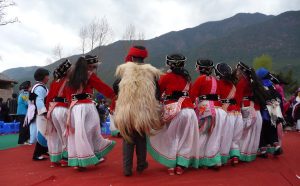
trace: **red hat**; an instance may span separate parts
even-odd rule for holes
[[[125,62],[129,62],[132,61],[132,57],[136,57],[143,58],[143,59],[147,57],[148,55],[148,53],[145,47],[141,46],[134,46],[132,47],[131,47],[128,53],[128,54],[125,59]]]

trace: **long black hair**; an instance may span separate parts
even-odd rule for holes
[[[88,66],[86,61],[84,57],[80,57],[77,61],[70,75],[68,84],[70,88],[74,89],[72,90],[77,90],[81,88],[81,86],[84,87],[86,86],[88,79]]]
[[[186,69],[182,67],[183,68],[172,68],[174,67],[170,68],[174,74],[176,74],[182,76],[187,82],[191,82],[191,77],[189,73]]]
[[[270,100],[272,97],[264,87],[261,82],[259,78],[257,77],[256,73],[253,68],[248,67],[248,66],[241,62],[239,62],[237,66],[238,70],[239,68],[240,70],[244,76],[246,76],[249,81],[250,81],[250,85],[252,90],[255,101],[261,105],[261,106],[265,106],[266,105],[266,101]]]

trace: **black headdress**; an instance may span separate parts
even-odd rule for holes
[[[212,60],[208,59],[198,59],[196,62],[196,66],[195,64],[196,70],[198,70],[200,73],[201,74],[211,75],[213,71],[214,67],[213,65],[214,65]]]

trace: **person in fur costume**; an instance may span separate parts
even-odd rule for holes
[[[125,59],[126,63],[119,66],[116,71],[116,75],[117,79],[114,84],[114,90],[117,95],[116,105],[113,118],[116,126],[124,140],[123,141],[123,168],[125,176],[132,176],[132,170],[134,147],[136,144],[137,164],[137,172],[141,173],[145,169],[149,166],[146,160],[146,135],[150,134],[151,129],[156,129],[160,128],[161,124],[160,118],[161,114],[161,110],[159,102],[158,80],[161,72],[150,64],[145,64],[144,60],[147,56],[147,51],[145,47],[141,46],[133,46],[129,51],[128,55]]]

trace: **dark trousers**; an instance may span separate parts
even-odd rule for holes
[[[42,155],[47,154],[48,150],[48,147],[43,147],[43,146],[38,143],[40,142],[36,142],[35,149],[33,154],[33,158],[36,158]]]
[[[279,141],[278,138],[277,128],[275,128],[272,124],[271,126],[271,121],[267,120],[263,120],[261,133],[260,142],[260,147],[266,147],[267,145],[271,145],[271,147],[274,143]]]
[[[25,119],[25,115],[18,115],[17,117],[17,121],[20,122],[19,131],[19,135],[18,144],[22,144],[28,140],[30,136],[29,127],[28,125],[27,125],[23,127],[24,119]]]
[[[123,138],[123,167],[124,173],[129,173],[132,171],[133,161],[134,151],[134,147],[136,146],[137,166],[137,171],[142,170],[145,168],[147,163],[146,160],[147,151],[146,146],[146,139],[145,135],[143,136],[139,135],[137,132],[133,132],[135,133],[131,136],[132,140],[132,143],[126,142]]]

